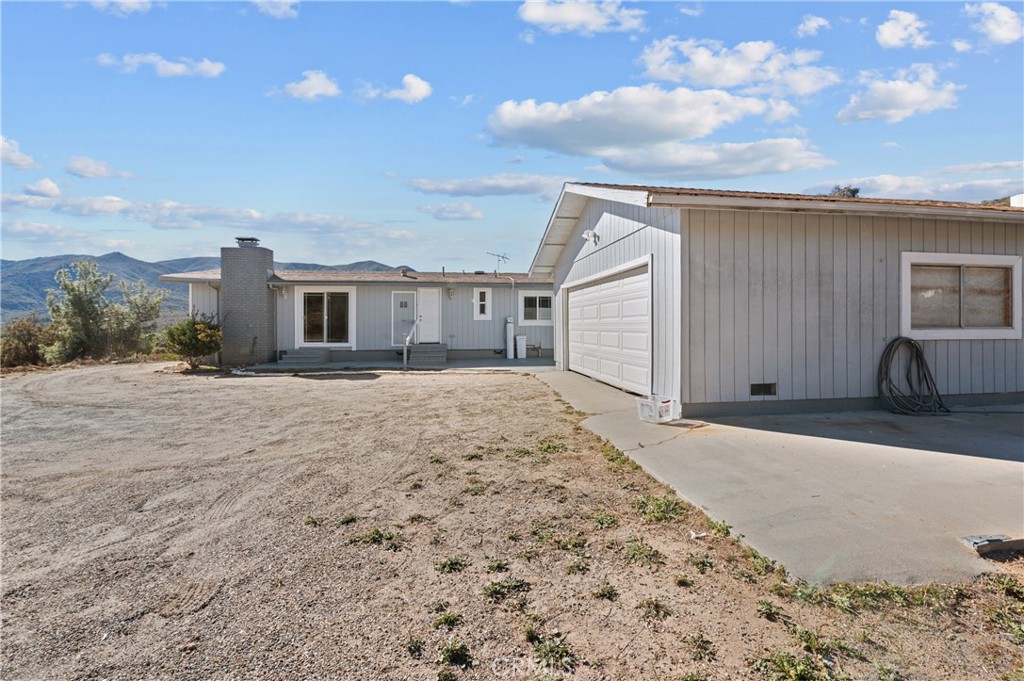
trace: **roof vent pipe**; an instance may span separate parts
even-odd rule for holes
[[[408,270],[405,266],[400,269],[400,273],[402,277],[406,277],[408,272]]]

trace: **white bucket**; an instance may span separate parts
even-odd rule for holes
[[[646,397],[637,397],[636,400],[639,418],[645,422],[658,423],[666,423],[677,419],[679,414],[678,403],[674,400],[667,398],[663,398],[655,395],[651,395]]]

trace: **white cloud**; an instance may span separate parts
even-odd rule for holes
[[[93,0],[90,4],[99,11],[121,17],[127,17],[132,14],[149,12],[153,4],[148,0]]]
[[[454,203],[435,205],[424,205],[419,207],[419,211],[426,214],[431,215],[437,220],[446,221],[477,220],[483,220],[485,216],[483,212],[468,202],[459,202]]]
[[[1024,181],[1021,177],[983,180],[941,181],[925,176],[902,176],[887,174],[845,179],[818,185],[809,189],[807,193],[826,193],[836,184],[860,187],[860,196],[867,198],[884,198],[976,202],[1024,192]]]
[[[120,177],[125,178],[132,177],[132,173],[124,171],[119,171],[110,166],[107,162],[82,156],[76,156],[69,159],[65,167],[65,171],[73,175],[84,178],[97,178]]]
[[[772,109],[767,101],[755,98],[738,96],[719,90],[695,91],[680,87],[669,91],[652,84],[639,87],[623,87],[610,92],[597,91],[566,103],[509,100],[498,106],[488,119],[489,129],[496,142],[506,145],[521,145],[543,148],[567,154],[600,156],[603,148],[647,144],[707,136],[725,125],[737,122],[748,116],[768,113]]]
[[[644,31],[644,17],[646,13],[644,10],[623,8],[618,0],[606,0],[599,2],[588,0],[529,0],[520,5],[518,12],[520,19],[527,23],[532,24],[551,34],[572,32],[587,36],[603,32]]]
[[[740,43],[733,48],[727,48],[720,41],[691,39],[679,40],[675,35],[653,42],[644,49],[639,61],[645,66],[645,76],[661,80],[722,88],[745,87],[747,93],[793,94],[803,96],[813,94],[840,81],[839,75],[834,69],[811,65],[822,57],[820,51],[798,50],[788,53],[769,41],[752,41]]]
[[[321,97],[334,97],[339,96],[341,92],[336,83],[322,70],[309,70],[302,72],[303,80],[286,84],[285,91],[291,97],[308,101],[313,101]]]
[[[146,224],[153,228],[165,230],[223,228],[254,230],[292,231],[319,234],[331,234],[355,232],[378,238],[407,238],[399,235],[389,236],[373,224],[338,215],[298,212],[286,212],[267,214],[251,208],[234,208],[188,204],[169,200],[160,200],[152,202],[136,202],[113,196],[89,197],[60,197],[54,198],[22,194],[18,195],[4,195],[2,199],[3,209],[8,212],[23,210],[39,210],[78,217],[116,217]]]
[[[585,167],[584,170],[591,173],[607,173],[611,172],[611,169],[603,163]]]
[[[704,11],[702,5],[698,4],[691,7],[683,6],[679,8],[679,12],[687,16],[696,18],[702,15]]]
[[[1020,40],[1024,34],[1024,22],[1021,15],[1009,7],[993,2],[985,2],[977,4],[965,4],[964,13],[977,20],[971,25],[972,29],[984,35],[989,42],[996,44],[1009,44]]]
[[[78,244],[103,248],[124,249],[136,247],[135,242],[122,239],[109,239],[86,232],[48,223],[28,222],[17,221],[11,222],[5,221],[1,227],[5,238],[23,242],[38,243],[64,247],[70,244]]]
[[[450,100],[455,103],[461,108],[467,106],[475,101],[475,94],[468,94],[461,97],[451,96]]]
[[[973,48],[972,44],[968,41],[963,39],[954,39],[951,43],[952,46],[957,53],[963,53],[971,51]]]
[[[903,149],[902,145],[898,142],[894,141],[887,141],[882,144],[882,147],[888,149]]]
[[[796,36],[803,37],[816,36],[821,29],[827,29],[831,28],[830,22],[825,18],[813,15],[805,15],[802,21],[796,30]]]
[[[556,197],[563,183],[572,179],[567,177],[546,175],[511,173],[502,173],[488,176],[453,179],[436,179],[420,178],[409,181],[409,186],[423,193],[456,196],[536,195],[546,198]]]
[[[834,163],[819,152],[810,148],[806,140],[782,138],[743,143],[693,144],[669,142],[639,147],[607,148],[601,155],[604,164],[613,169],[658,178],[671,178],[675,180],[707,180],[789,172],[826,167]]]
[[[41,178],[38,182],[26,186],[24,192],[30,195],[48,197],[58,197],[61,193],[59,188],[53,181],[48,178]]]
[[[1009,161],[1005,162],[986,162],[948,166],[943,168],[941,172],[957,174],[962,173],[967,174],[971,174],[995,172],[1018,171],[1024,169],[1024,162],[1020,161]]]
[[[898,71],[894,80],[884,80],[874,72],[864,72],[860,81],[868,86],[866,90],[851,97],[848,103],[837,115],[837,120],[844,123],[880,119],[892,124],[913,116],[932,112],[941,109],[955,108],[958,100],[956,92],[963,87],[950,82],[939,83],[938,71],[930,64],[916,64],[909,68]]]
[[[29,169],[37,167],[33,158],[20,150],[20,145],[16,140],[0,135],[0,156],[2,156],[2,164],[11,166],[20,169]]]
[[[889,20],[878,26],[876,33],[876,40],[881,47],[888,49],[905,47],[909,46],[915,49],[919,49],[934,45],[933,41],[929,40],[925,30],[926,24],[914,13],[894,9],[889,12]]]
[[[419,77],[414,74],[406,74],[402,80],[402,88],[391,90],[383,93],[383,97],[390,99],[396,99],[411,104],[419,102],[430,96],[432,92],[432,87],[428,82]]]
[[[125,73],[136,73],[140,67],[145,65],[152,66],[157,76],[162,77],[180,77],[191,76],[207,78],[216,78],[226,69],[225,64],[221,62],[214,62],[206,58],[197,61],[189,58],[182,58],[178,61],[168,60],[156,53],[144,53],[126,54],[120,59],[108,53],[104,53],[97,56],[96,61],[100,66],[109,67],[118,67]]]
[[[298,17],[297,7],[300,3],[296,0],[254,0],[252,4],[256,6],[259,12],[276,19],[293,19]]]

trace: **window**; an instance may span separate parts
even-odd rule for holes
[[[296,291],[296,347],[311,345],[345,345],[354,346],[354,305],[355,291],[351,288],[333,288],[328,290],[299,287]]]
[[[491,308],[491,289],[487,288],[473,288],[473,319],[476,321],[486,321],[492,319]]]
[[[1021,339],[1021,256],[930,253],[903,253],[901,257],[901,334],[917,339]]]
[[[548,293],[540,293],[521,291],[519,299],[519,324],[524,325],[552,325],[552,295]]]

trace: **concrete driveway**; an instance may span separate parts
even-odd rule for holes
[[[592,415],[583,424],[628,454],[661,481],[714,518],[729,523],[748,545],[784,564],[791,574],[815,583],[880,580],[906,584],[937,581],[965,581],[994,568],[961,541],[964,536],[999,534],[1024,538],[1024,408],[997,407],[939,417],[907,417],[880,411],[801,415],[733,417],[655,425],[638,420],[634,397],[572,372],[549,372],[538,375],[576,408]]]

